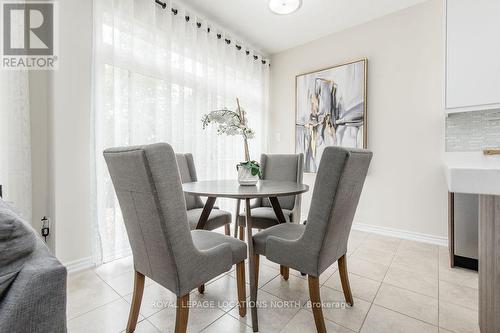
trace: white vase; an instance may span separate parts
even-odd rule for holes
[[[249,186],[256,185],[259,179],[259,178],[258,174],[254,176],[251,174],[251,170],[245,167],[239,166],[237,167],[238,171],[238,181],[240,185]]]

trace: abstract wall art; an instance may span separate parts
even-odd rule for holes
[[[336,146],[362,148],[366,148],[367,110],[366,96],[367,92],[367,58],[296,76],[296,116],[295,147],[296,153],[304,153],[304,172],[315,173],[319,166],[323,150],[329,146]]]

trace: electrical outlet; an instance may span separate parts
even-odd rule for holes
[[[43,236],[46,243],[48,237],[50,233],[50,225],[49,220],[45,215],[41,220],[41,232],[42,238]]]

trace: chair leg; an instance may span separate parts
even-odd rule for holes
[[[255,279],[255,283],[258,288],[259,272],[259,266],[260,256],[258,254],[254,254],[254,263]]]
[[[285,281],[287,281],[289,278],[289,267],[288,267],[281,265],[280,266],[280,273]]]
[[[132,302],[130,309],[129,315],[126,332],[129,333],[134,332],[136,327],[144,289],[145,277],[142,273],[135,271],[134,282],[134,289],[133,293]]]
[[[347,260],[345,255],[344,255],[338,259],[339,274],[346,302],[351,306],[354,304],[349,281],[348,277],[347,264]]]
[[[181,297],[177,297],[177,305],[176,316],[175,329],[175,333],[185,333],[187,330],[188,319],[189,313],[189,294],[186,295]]]
[[[246,294],[245,271],[245,261],[242,261],[236,265],[237,285],[238,300],[239,310],[239,314],[242,318],[246,316]]]
[[[239,231],[239,239],[243,241],[245,240],[244,231],[244,227],[242,226],[240,226],[238,227]]]
[[[223,227],[225,227],[225,235],[230,236],[231,234],[230,230],[230,226],[231,225],[227,224]]]
[[[313,313],[315,321],[316,328],[318,333],[327,333],[326,329],[322,310],[322,306],[320,296],[319,277],[316,277],[309,275],[308,278],[309,291]]]
[[[203,284],[198,287],[198,291],[200,294],[204,294],[205,289],[205,285]]]

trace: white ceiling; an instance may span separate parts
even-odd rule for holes
[[[265,53],[272,54],[294,47],[344,29],[367,22],[374,19],[420,3],[427,0],[303,0],[302,8],[298,12],[285,16],[279,16],[270,12],[267,5],[268,0],[179,0],[183,4],[216,23],[224,27]]]

